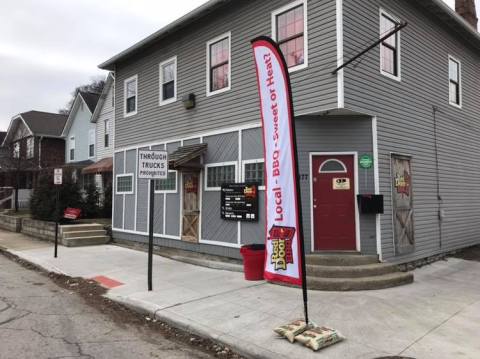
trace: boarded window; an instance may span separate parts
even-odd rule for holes
[[[305,61],[305,33],[304,5],[300,5],[275,16],[277,40],[278,45],[279,45],[286,60],[288,67],[293,67],[303,65]]]
[[[235,165],[227,165],[223,166],[213,166],[207,167],[207,188],[214,189],[220,188],[222,184],[227,183],[234,183],[236,179],[235,172],[236,174],[236,169]]]
[[[395,255],[400,255],[410,253],[414,251],[415,244],[414,231],[414,221],[413,198],[412,179],[411,158],[407,156],[396,155],[392,155],[391,159],[392,175],[393,212],[394,226]]]

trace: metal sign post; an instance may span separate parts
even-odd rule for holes
[[[58,254],[58,241],[59,209],[59,188],[62,184],[63,176],[63,172],[61,168],[59,169],[54,169],[54,184],[56,188],[56,194],[55,215],[55,237],[54,254],[54,258],[57,258]]]
[[[138,164],[137,179],[147,179],[150,181],[149,192],[150,192],[149,199],[149,234],[148,257],[148,291],[153,291],[152,277],[153,255],[153,238],[154,218],[155,180],[168,179],[168,154],[166,151],[152,150],[140,150],[138,153]]]

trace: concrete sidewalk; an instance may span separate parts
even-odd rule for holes
[[[349,293],[325,292],[309,292],[310,316],[316,323],[337,328],[347,337],[346,341],[316,353],[298,344],[291,344],[275,336],[272,329],[277,326],[302,317],[302,290],[257,282],[246,282],[240,273],[205,268],[154,256],[154,292],[147,292],[147,257],[146,253],[110,245],[78,248],[59,247],[59,258],[53,259],[53,245],[31,240],[23,235],[0,231],[0,247],[5,247],[11,252],[50,271],[88,278],[102,276],[123,283],[109,291],[108,297],[147,312],[174,325],[220,341],[246,356],[260,358],[372,358],[395,355],[425,359],[432,358],[480,358],[480,342],[477,337],[480,332],[480,263],[455,259],[435,263],[415,271],[415,284],[385,290]]]

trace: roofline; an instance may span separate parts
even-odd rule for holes
[[[218,6],[233,0],[210,0],[202,5],[201,5],[185,15],[172,22],[140,41],[97,66],[101,69],[113,71],[115,63],[124,58],[129,56],[136,51],[163,37],[174,31],[179,27],[186,26],[191,22],[204,15],[204,13],[212,10]]]
[[[429,0],[431,1],[440,7],[448,15],[455,21],[472,35],[480,42],[480,33],[471,25],[459,14],[449,6],[442,0]]]
[[[26,122],[22,116],[22,114],[18,114],[18,115],[13,116],[11,120],[4,139],[2,142],[1,146],[4,146],[6,141],[9,136],[12,125],[15,120],[20,119],[21,119],[25,126],[28,130],[32,136],[35,136],[33,132]]]
[[[73,103],[67,119],[65,122],[63,129],[61,133],[60,137],[66,137],[65,131],[72,119],[73,122],[73,117],[74,115],[71,115],[75,112],[76,115],[76,112],[78,112],[73,110],[77,108],[77,106],[76,106],[79,96],[81,100],[85,105],[85,106],[90,113],[90,119],[92,115],[92,113],[88,105],[85,100],[81,94],[81,91],[78,91],[78,92]]]
[[[105,103],[105,99],[101,99],[103,95],[107,96],[108,92],[113,84],[115,80],[115,78],[113,72],[109,72],[106,79],[105,85],[103,89],[91,118],[90,122],[92,123],[96,123],[101,111],[101,109],[104,103]]]

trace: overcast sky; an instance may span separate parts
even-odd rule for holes
[[[205,2],[205,0],[178,0],[172,1],[142,0],[0,0],[0,130],[7,128],[12,116],[32,109],[56,112],[68,102],[71,92],[76,86],[87,83],[93,77],[106,74],[96,67],[100,63]],[[456,0],[445,0],[451,4]],[[480,0],[477,0],[478,5],[480,9]]]

